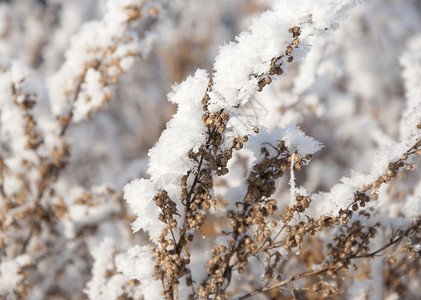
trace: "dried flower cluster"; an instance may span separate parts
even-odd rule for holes
[[[192,229],[200,230],[205,220],[207,211],[216,204],[216,200],[212,199],[213,175],[222,176],[228,173],[227,163],[232,158],[234,150],[240,151],[248,140],[247,136],[233,137],[230,148],[224,149],[226,125],[229,120],[229,113],[224,110],[217,112],[210,112],[208,105],[213,84],[212,79],[208,84],[207,90],[201,102],[203,111],[202,120],[207,131],[206,143],[200,146],[198,151],[190,150],[187,157],[194,162],[195,167],[187,172],[181,179],[180,201],[185,208],[185,217],[180,227],[180,231],[175,234],[178,225],[174,215],[178,214],[176,205],[168,196],[166,190],[160,190],[154,200],[161,212],[159,219],[167,225],[158,240],[159,246],[151,248],[156,258],[156,273],[155,278],[163,280],[164,290],[163,295],[167,298],[177,297],[177,286],[181,277],[187,276],[191,279],[191,275],[188,266],[190,262],[190,255],[185,249],[186,245],[193,240]],[[256,173],[249,177],[250,191],[246,197],[250,203],[270,196],[275,189],[274,180],[279,178],[288,167],[288,158],[279,158],[286,148],[283,144],[279,149],[278,157],[271,160],[267,159],[260,165],[255,166]],[[216,246],[212,251],[213,258],[209,261],[208,274],[212,278],[209,284],[204,283],[198,294],[203,298],[215,293],[218,298],[225,294],[219,290],[226,279],[226,274],[233,266],[228,266],[231,255],[226,254],[227,249],[223,246]],[[254,206],[252,211],[245,221],[245,210],[248,210],[248,205],[244,205],[242,214],[238,214],[237,218],[232,216],[233,212],[228,212],[236,239],[246,231],[245,226],[257,224],[261,227],[258,239],[260,242],[266,238],[263,233],[265,226],[265,218],[276,210],[275,200],[267,200],[262,204],[261,211],[258,205]],[[270,75],[282,74],[281,66],[283,55],[271,60]],[[294,27],[289,30],[295,38],[292,43],[298,48],[299,27]],[[259,91],[273,80],[269,75],[259,81]],[[300,169],[305,160],[301,160],[299,154],[295,154],[296,158],[294,168]],[[288,46],[285,52],[288,62],[292,62],[292,47]],[[259,172],[267,172],[273,168],[270,173],[257,177]],[[253,127],[254,132],[258,134],[258,127]],[[242,251],[231,249],[231,252]],[[190,296],[194,298],[194,290]],[[174,236],[179,236],[178,241]],[[234,248],[235,241],[231,248]],[[280,168],[279,172],[275,168]]]

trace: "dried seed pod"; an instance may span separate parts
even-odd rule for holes
[[[299,36],[300,34],[300,27],[296,26],[294,27],[291,29],[290,29],[293,34],[293,36],[294,38]]]
[[[279,76],[283,74],[283,72],[282,68],[278,67],[275,69],[276,75],[278,75]]]

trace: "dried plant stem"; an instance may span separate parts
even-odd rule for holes
[[[328,271],[332,271],[332,269],[328,267],[322,269],[313,271],[309,271],[301,273],[294,274],[284,280],[276,282],[272,285],[267,285],[247,294],[242,296],[238,298],[239,300],[248,298],[263,292],[265,292],[276,289],[288,287],[286,288],[291,291],[291,296],[295,297],[294,296],[293,289],[291,284],[295,281],[313,276],[324,275],[328,273]],[[399,237],[394,239],[392,237],[391,241],[377,250],[364,255],[354,255],[349,258],[351,259],[372,258],[378,255],[377,254],[398,243],[403,239],[421,230],[421,220],[415,224],[410,227],[401,233]],[[345,268],[342,266],[335,270],[335,273]]]
[[[226,123],[229,119],[229,113],[222,109],[215,114],[208,111],[209,92],[213,89],[213,83],[211,79],[202,101],[204,114],[202,118],[207,129],[207,136],[206,143],[201,146],[198,154],[190,150],[189,158],[195,162],[196,167],[187,172],[182,179],[182,187],[181,201],[185,208],[184,218],[180,227],[177,242],[174,236],[173,231],[177,223],[172,215],[177,214],[174,202],[166,197],[166,191],[161,191],[155,199],[158,206],[168,203],[173,209],[167,215],[163,214],[162,219],[167,225],[160,238],[161,246],[151,248],[156,258],[157,278],[163,280],[164,288],[164,295],[169,299],[175,299],[178,279],[183,276],[190,276],[190,271],[187,267],[190,259],[182,257],[185,247],[193,237],[189,232],[190,229],[200,229],[206,217],[206,211],[211,205],[215,205],[216,201],[210,198],[210,191],[214,185],[212,176],[215,172],[217,176],[225,175],[228,171],[226,167],[228,162],[232,158],[232,150],[240,150],[248,139],[247,137],[234,137],[233,144],[230,149],[221,150],[221,145],[225,138]],[[293,35],[293,42],[287,48],[284,55],[272,59],[269,74],[263,76],[253,75],[259,78],[259,91],[272,82],[270,76],[280,75],[284,72],[281,68],[282,58],[286,57],[288,62],[292,61],[293,48],[298,46],[299,27],[295,27],[289,30]],[[222,275],[229,283],[233,267],[228,264],[235,251],[231,251],[227,257],[228,267],[224,268]],[[243,207],[243,223],[245,223],[245,214],[251,206],[246,203]],[[194,176],[193,181],[187,191],[187,182],[192,173]],[[236,243],[235,250],[239,247],[237,240],[239,235],[235,236]],[[171,233],[172,239],[168,239],[168,229]],[[203,291],[198,294],[204,295]]]

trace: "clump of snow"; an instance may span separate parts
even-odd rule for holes
[[[287,23],[282,19],[278,17],[274,11],[267,11],[258,18],[254,20],[248,31],[243,31],[236,39],[237,42],[232,42],[220,48],[220,51],[215,60],[214,88],[210,95],[211,99],[209,107],[210,111],[218,111],[223,108],[230,109],[239,104],[245,104],[256,91],[258,84],[258,80],[253,74],[258,75],[266,73],[269,71],[271,59],[280,55],[292,40],[291,35],[288,30],[291,25]]]
[[[74,107],[73,114],[74,112],[74,121],[77,122],[84,118],[91,110],[97,107],[100,107],[104,99],[104,95],[111,93],[110,88],[101,85],[101,73],[94,69],[90,68],[86,73],[85,80],[81,87],[83,92],[80,93],[81,99],[85,98],[85,101],[80,101],[78,105]]]
[[[92,276],[91,280],[87,283],[87,287],[86,292],[90,299],[99,299],[103,298],[105,294],[112,299],[118,298],[122,293],[121,287],[114,290],[107,288],[107,282],[106,277],[107,271],[111,271],[114,269],[113,262],[109,259],[113,256],[114,248],[112,239],[104,239],[98,247],[92,250],[92,255],[95,260],[92,270]]]
[[[92,270],[92,276],[89,282],[88,282],[84,291],[90,299],[97,300],[106,298],[109,299],[119,299],[124,295],[130,298],[139,298],[143,295],[138,287],[132,287],[127,284],[129,277],[123,274],[117,263],[120,262],[119,256],[125,255],[123,254],[116,254],[115,243],[113,239],[107,237],[97,246],[90,252],[95,260]]]
[[[131,248],[124,254],[120,254],[116,256],[116,266],[118,271],[123,273],[127,278],[140,280],[141,284],[140,288],[145,300],[156,300],[163,299],[162,295],[160,294],[162,286],[160,281],[155,281],[153,278],[155,264],[155,260],[148,246],[140,246],[136,245]]]
[[[319,218],[324,215],[331,216],[335,216],[340,209],[346,209],[354,200],[354,193],[362,190],[365,185],[375,182],[380,176],[383,176],[388,168],[390,162],[397,161],[416,141],[418,137],[414,137],[380,148],[377,152],[372,161],[369,172],[365,174],[358,172],[352,172],[351,176],[341,178],[341,182],[333,186],[328,193],[322,192],[311,196],[313,202],[309,210],[305,213],[312,217]]]
[[[163,228],[165,228],[165,223],[159,222],[158,218],[160,213],[159,209],[154,202],[153,199],[157,191],[151,181],[144,179],[136,179],[128,183],[124,188],[124,198],[130,206],[133,212],[137,215],[137,219],[132,224],[133,231],[136,232],[141,229],[149,233],[150,237],[153,241],[156,241],[160,235]]]
[[[198,149],[206,140],[206,128],[203,123],[202,117],[203,111],[201,101],[205,93],[209,80],[207,72],[204,70],[198,69],[194,76],[190,76],[182,83],[173,87],[173,91],[168,96],[169,101],[178,105],[177,113],[173,117],[167,124],[167,128],[163,131],[159,140],[155,146],[149,151],[150,163],[148,171],[151,176],[151,181],[158,181],[161,177],[168,176],[176,176],[185,174],[191,168],[192,164],[186,155],[190,149]]]
[[[29,255],[24,254],[16,257],[12,260],[7,259],[0,262],[0,295],[7,295],[10,297],[14,297],[13,291],[19,284],[23,278],[22,274],[18,271],[23,267],[31,264],[31,260]]]
[[[346,17],[346,11],[356,3],[356,1],[337,1],[328,0],[316,2],[299,1],[299,3],[284,1],[273,1],[274,9],[265,12],[252,21],[250,28],[236,37],[236,42],[231,42],[221,48],[219,53],[215,60],[214,88],[210,95],[211,99],[209,109],[216,112],[222,109],[227,109],[247,103],[257,89],[258,83],[258,76],[268,73],[272,59],[284,54],[286,48],[292,41],[292,34],[287,31],[291,28],[311,22],[311,26],[303,26],[300,38],[300,48],[294,50],[293,55],[296,61],[302,59],[309,50],[309,38],[342,19]]]
[[[320,150],[322,147],[321,143],[311,137],[306,136],[304,132],[299,128],[292,124],[283,128],[279,128],[270,132],[263,129],[259,133],[259,134],[250,138],[249,142],[246,144],[246,148],[253,150],[256,156],[256,157],[260,156],[260,151],[263,144],[268,143],[276,147],[280,141],[284,141],[285,145],[288,149],[290,153],[294,153],[295,151],[303,157],[309,154],[313,154]]]

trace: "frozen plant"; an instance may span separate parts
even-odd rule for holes
[[[18,0],[0,3],[0,225],[0,299],[252,299],[416,299],[420,292],[421,242],[421,192],[419,162],[421,150],[421,8],[417,1],[289,0],[209,0],[165,1],[151,0],[27,1],[26,7]]]
[[[403,115],[402,120],[410,131],[398,141],[378,149],[366,174],[355,172],[349,177],[344,177],[327,192],[312,193],[296,183],[296,173],[305,168],[321,146],[320,142],[306,136],[295,124],[298,120],[280,130],[270,123],[271,130],[266,129],[260,120],[247,113],[246,109],[255,102],[254,94],[261,91],[275,79],[285,73],[290,64],[304,60],[313,70],[305,69],[297,79],[297,96],[290,105],[300,106],[300,102],[315,81],[317,64],[305,61],[307,53],[318,47],[327,47],[324,42],[355,4],[353,1],[323,1],[311,3],[302,2],[274,1],[272,10],[268,10],[252,21],[250,28],[237,36],[236,41],[221,47],[214,65],[214,73],[211,78],[206,71],[200,70],[180,84],[168,96],[170,101],[178,104],[178,110],[168,124],[156,145],[150,150],[149,179],[137,179],[125,186],[125,197],[137,216],[132,229],[148,231],[155,260],[154,278],[162,282],[162,288],[151,295],[152,286],[140,287],[149,293],[146,298],[184,299],[189,298],[219,299],[232,298],[246,299],[253,296],[284,297],[344,297],[358,276],[358,268],[371,269],[371,277],[375,277],[379,265],[377,257],[399,257],[419,262],[420,216],[418,212],[410,218],[395,217],[381,209],[385,195],[380,195],[384,186],[395,180],[405,166],[409,170],[421,148],[419,99],[408,106],[411,112]],[[139,274],[131,273],[132,277],[141,281],[144,276],[141,266],[153,264],[145,249],[137,248],[143,260],[133,260],[138,266]],[[373,282],[379,282],[390,289],[389,293],[397,292],[394,287],[383,280],[366,280],[365,296],[375,296],[379,291]],[[217,219],[213,225],[214,237],[198,242],[207,218]],[[280,190],[283,175],[289,176],[289,198]],[[245,171],[229,176],[230,169],[241,163],[245,164]],[[235,181],[235,175],[245,177],[230,187],[230,181]],[[227,178],[225,183],[215,185],[218,177]],[[413,293],[409,283],[401,293]],[[316,112],[319,103],[313,100]],[[202,256],[207,247],[207,258]],[[406,87],[409,92],[414,84]],[[347,97],[353,97],[350,89]]]
[[[90,248],[95,249],[103,231],[119,236],[121,241],[126,242],[124,236],[127,213],[120,192],[114,190],[105,182],[87,188],[66,182],[64,170],[69,163],[72,151],[72,142],[66,135],[68,129],[100,109],[104,108],[123,72],[127,72],[137,59],[146,57],[154,42],[152,35],[137,28],[147,19],[155,18],[159,13],[161,3],[156,1],[111,1],[106,2],[104,14],[99,20],[87,22],[72,39],[63,64],[58,71],[50,75],[32,70],[21,61],[10,59],[0,52],[0,86],[1,91],[0,106],[0,229],[0,264],[2,284],[0,294],[7,299],[37,298],[44,299],[52,296],[79,299],[83,296],[83,288],[90,277],[91,265]],[[7,14],[19,10],[19,6],[1,3],[0,8]],[[7,37],[15,19],[2,19],[4,33]],[[131,291],[121,290],[117,296]]]

